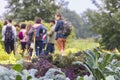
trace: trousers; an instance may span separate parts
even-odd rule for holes
[[[56,43],[59,51],[64,50],[65,50],[66,39],[62,38],[58,38]]]

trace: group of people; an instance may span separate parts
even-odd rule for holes
[[[2,29],[2,39],[4,42],[5,51],[9,54],[10,53],[13,51],[15,54],[16,52],[16,50],[17,46],[15,46],[18,41],[20,41],[21,47],[21,48],[23,51],[23,53],[26,49],[27,51],[31,57],[33,52],[35,52],[36,56],[39,56],[41,54],[46,54],[46,55],[50,53],[54,53],[55,49],[55,42],[57,46],[60,53],[63,54],[64,54],[66,40],[67,36],[64,36],[62,32],[63,28],[63,22],[61,18],[61,14],[57,13],[56,15],[55,13],[55,20],[51,20],[50,23],[51,27],[50,31],[47,31],[46,27],[42,24],[42,22],[40,18],[36,20],[34,25],[30,24],[26,25],[27,24],[21,24],[21,26],[20,26],[17,24],[13,26],[12,24],[12,20],[8,20],[4,22],[4,25]],[[42,50],[45,49],[44,51]]]

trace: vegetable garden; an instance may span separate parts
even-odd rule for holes
[[[68,40],[65,52],[67,54],[64,56],[58,54],[57,48],[55,53],[56,54],[44,56],[46,55],[41,55],[37,58],[35,57],[30,60],[27,59],[25,54],[21,51],[19,47],[18,46],[17,51],[18,53],[14,55],[13,53],[9,54],[5,53],[3,43],[1,40],[0,49],[0,72],[0,80],[119,80],[120,74],[119,69],[120,71],[119,53],[117,50],[117,49],[112,52],[99,48],[99,44],[97,43],[92,39],[82,40],[83,39],[77,40],[71,38],[74,36],[74,32],[73,32],[68,39]],[[46,23],[44,23],[48,28],[49,30],[49,25]],[[1,29],[2,27],[2,21],[1,23]]]

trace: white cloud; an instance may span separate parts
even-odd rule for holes
[[[0,16],[2,16],[2,15],[5,11],[5,7],[7,3],[6,2],[5,0],[1,0],[0,3]]]

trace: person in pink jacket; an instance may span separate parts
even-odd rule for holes
[[[25,51],[27,42],[26,27],[26,24],[22,24],[21,27],[21,31],[20,29],[19,35],[23,36],[21,37],[23,38],[18,37],[20,38],[21,46],[22,50]]]

